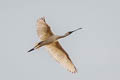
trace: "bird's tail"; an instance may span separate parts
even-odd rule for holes
[[[27,52],[30,52],[36,49],[34,48],[31,49]]]

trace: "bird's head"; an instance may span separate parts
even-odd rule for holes
[[[83,28],[78,28],[78,29],[71,31],[67,32],[65,35],[69,35],[78,30],[82,29]]]
[[[71,34],[72,33],[74,32],[70,31],[64,34],[66,35],[66,36]]]

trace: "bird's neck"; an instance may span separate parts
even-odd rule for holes
[[[70,34],[65,34],[61,36],[59,36],[59,40],[61,38],[63,38],[69,35]]]

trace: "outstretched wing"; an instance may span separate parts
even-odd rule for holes
[[[45,46],[49,52],[50,52],[53,57],[54,59],[55,57],[55,60],[61,64],[63,66],[69,71],[73,73],[77,72],[77,71],[74,65],[68,55],[65,51],[61,46],[58,41],[55,42]],[[38,36],[39,36],[41,40],[45,40],[49,38],[50,36],[54,35],[51,30],[50,28],[45,21],[45,19],[44,18],[40,18],[37,22],[37,30]]]
[[[37,20],[37,33],[40,38],[40,40],[45,41],[43,40],[47,40],[50,36],[54,35],[53,34],[49,26],[46,22],[44,17],[40,18]]]
[[[77,71],[74,65],[66,52],[61,46],[58,41],[56,42],[55,42],[51,44],[45,46],[49,52],[50,52],[53,57],[54,59],[55,57],[55,60],[61,64],[63,66],[69,71],[73,73],[76,73]]]

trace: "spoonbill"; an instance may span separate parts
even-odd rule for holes
[[[58,41],[58,39],[64,38],[65,37],[78,30],[82,29],[83,28],[79,28],[75,30],[71,31],[68,32],[63,35],[60,36],[58,35],[53,34],[53,33],[50,28],[50,27],[46,22],[44,17],[40,18],[37,20],[37,32],[39,39],[40,37],[41,42],[37,43],[34,48],[31,49],[27,52],[30,52],[43,46],[45,46],[45,47],[48,51],[53,57],[58,62],[65,68],[69,71],[73,73],[76,73],[77,71],[76,67],[75,66],[69,57],[69,55],[67,53],[62,47]]]

